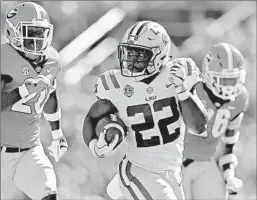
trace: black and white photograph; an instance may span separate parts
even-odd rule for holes
[[[6,1],[1,2],[1,200],[256,200],[256,54],[256,1],[45,1]]]

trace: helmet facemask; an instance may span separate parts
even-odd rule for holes
[[[153,60],[154,61],[152,48],[142,47],[144,46],[134,45],[121,44],[119,45],[118,46],[118,57],[120,61],[120,64],[121,72],[123,76],[132,77],[143,77],[151,75],[156,72],[156,68],[155,68]]]
[[[245,77],[246,73],[244,68],[239,71],[233,72],[226,72],[220,73],[214,72],[207,70],[204,75],[205,76],[205,80],[208,82],[207,87],[208,85],[215,95],[223,99],[234,99],[241,91],[241,89],[245,82]]]
[[[14,37],[10,40],[11,44],[14,48],[23,52],[28,53],[35,55],[43,55],[46,49],[51,45],[53,34],[53,25],[48,22],[47,20],[38,19],[34,19],[31,21],[27,21],[29,22],[24,21],[18,22],[16,26],[14,27],[12,23],[8,20],[7,21],[8,25],[12,28],[14,35]]]

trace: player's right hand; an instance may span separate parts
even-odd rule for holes
[[[230,195],[236,195],[238,193],[239,189],[243,187],[243,183],[241,179],[237,178],[234,176],[228,176],[226,179],[226,189]]]
[[[94,156],[101,158],[104,158],[105,156],[109,156],[113,154],[115,151],[115,147],[117,144],[119,139],[119,135],[117,133],[115,136],[112,142],[108,144],[105,139],[106,130],[104,129],[99,135],[98,141],[97,139],[93,139],[89,144],[89,148]]]
[[[181,93],[181,92],[185,91],[184,81],[185,81],[186,76],[186,72],[181,62],[174,60],[169,63],[170,67],[169,66],[170,72],[170,78],[171,82],[175,85],[175,89],[177,93]]]
[[[19,87],[19,91],[22,98],[24,98],[29,95],[43,90],[48,88],[51,89],[52,89],[53,86],[51,86],[50,81],[51,80],[47,78],[44,76],[41,75],[37,76],[39,77],[26,79],[24,83]]]

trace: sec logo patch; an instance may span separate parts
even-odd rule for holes
[[[25,66],[24,68],[23,66],[22,72],[21,70],[22,75],[27,76],[31,73],[30,72],[29,68]]]

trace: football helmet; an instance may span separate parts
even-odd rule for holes
[[[155,22],[149,21],[139,21],[128,29],[125,34],[118,46],[118,56],[120,63],[121,72],[123,76],[133,77],[137,80],[141,80],[148,77],[153,75],[160,71],[162,67],[164,62],[168,59],[170,51],[171,44],[169,35],[164,28],[159,24]]]
[[[49,14],[39,5],[35,3],[31,2],[24,2],[17,5],[11,9],[8,13],[6,17],[6,38],[8,39],[11,46],[16,49],[23,52],[28,53],[35,55],[43,55],[45,50],[51,45],[53,34],[53,26],[50,22]]]
[[[209,89],[211,89],[214,94],[219,97],[226,100],[230,99],[230,100],[234,99],[241,91],[241,89],[245,82],[246,70],[243,56],[237,48],[230,44],[224,43],[219,43],[212,46],[211,50],[205,54],[202,65],[202,70],[203,80],[206,84]]]

